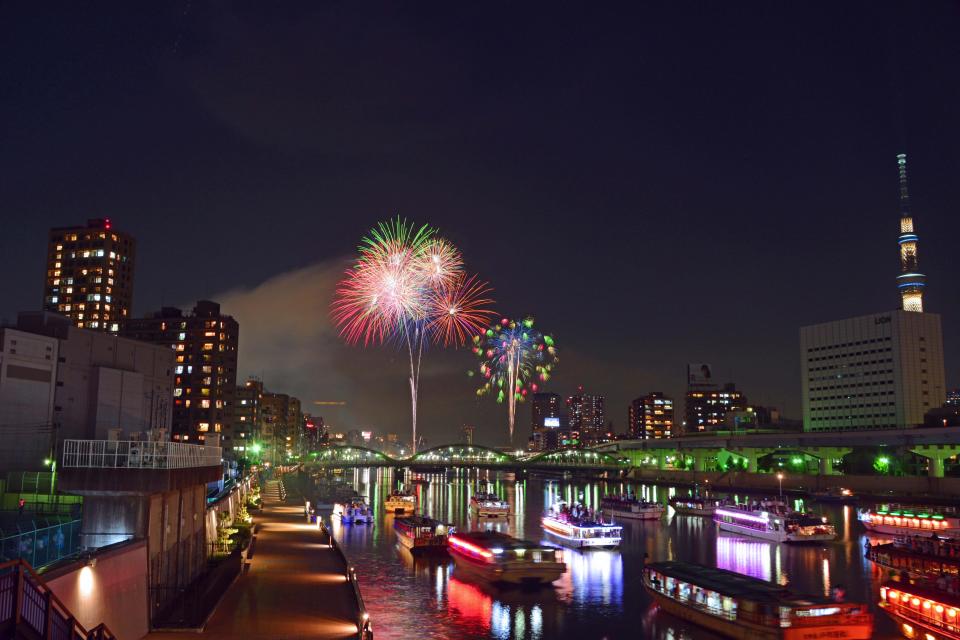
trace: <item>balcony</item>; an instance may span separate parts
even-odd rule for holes
[[[133,469],[148,469],[161,470],[221,466],[222,448],[163,441],[65,440],[62,459],[62,468]]]

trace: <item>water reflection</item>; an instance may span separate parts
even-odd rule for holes
[[[850,599],[874,602],[877,578],[871,564],[863,558],[861,533],[852,507],[799,504],[822,512],[836,524],[841,540],[829,545],[793,546],[719,533],[710,518],[671,514],[660,521],[623,521],[623,544],[619,550],[563,550],[567,570],[554,587],[532,591],[494,588],[459,574],[449,557],[417,558],[396,542],[392,515],[383,513],[383,497],[409,479],[388,470],[361,470],[344,473],[344,479],[369,498],[377,518],[374,525],[333,525],[333,531],[357,568],[367,606],[373,618],[378,638],[441,640],[449,638],[476,640],[495,638],[602,638],[709,639],[717,636],[656,610],[642,589],[641,574],[645,554],[652,560],[674,559],[698,562],[781,583],[800,593],[825,594],[842,582]],[[536,541],[545,539],[539,520],[546,506],[557,500],[580,500],[596,509],[604,495],[629,493],[663,503],[671,495],[690,491],[621,481],[605,483],[535,477],[515,482],[492,472],[423,475],[430,483],[412,485],[420,499],[421,511],[465,530],[489,529]],[[477,490],[490,491],[511,502],[510,517],[480,520],[470,513],[469,498]],[[891,623],[879,613],[876,638],[893,637]]]

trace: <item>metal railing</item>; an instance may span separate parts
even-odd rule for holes
[[[117,640],[103,623],[89,631],[79,624],[73,615],[26,562],[18,560],[0,564],[0,627],[11,629],[13,633],[6,637],[21,637],[21,628],[28,629],[38,637],[53,640]]]
[[[69,468],[178,469],[215,466],[221,466],[222,450],[218,447],[161,441],[65,440],[63,446],[62,467]]]
[[[23,559],[33,567],[41,568],[80,552],[80,539],[81,519],[54,523],[47,521],[28,520],[15,524],[16,532],[8,528],[0,530],[0,561]]]

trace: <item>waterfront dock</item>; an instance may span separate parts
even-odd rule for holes
[[[228,590],[199,635],[218,640],[246,638],[282,640],[299,638],[326,639],[358,638],[362,606],[348,577],[349,569],[342,554],[331,542],[329,534],[306,522],[302,506],[285,503],[280,497],[278,481],[271,481],[264,486],[262,512],[255,519],[257,527],[255,537],[248,552],[249,566]],[[184,640],[183,632],[152,632],[144,640]]]

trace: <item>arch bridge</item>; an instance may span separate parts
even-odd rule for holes
[[[405,458],[394,458],[378,451],[359,446],[333,446],[320,451],[305,465],[315,468],[398,467],[407,467],[435,471],[451,468],[474,467],[488,469],[560,471],[575,470],[627,472],[633,466],[628,457],[618,457],[609,453],[580,449],[574,449],[546,452],[530,456],[518,456],[482,446],[458,444],[436,446]]]

